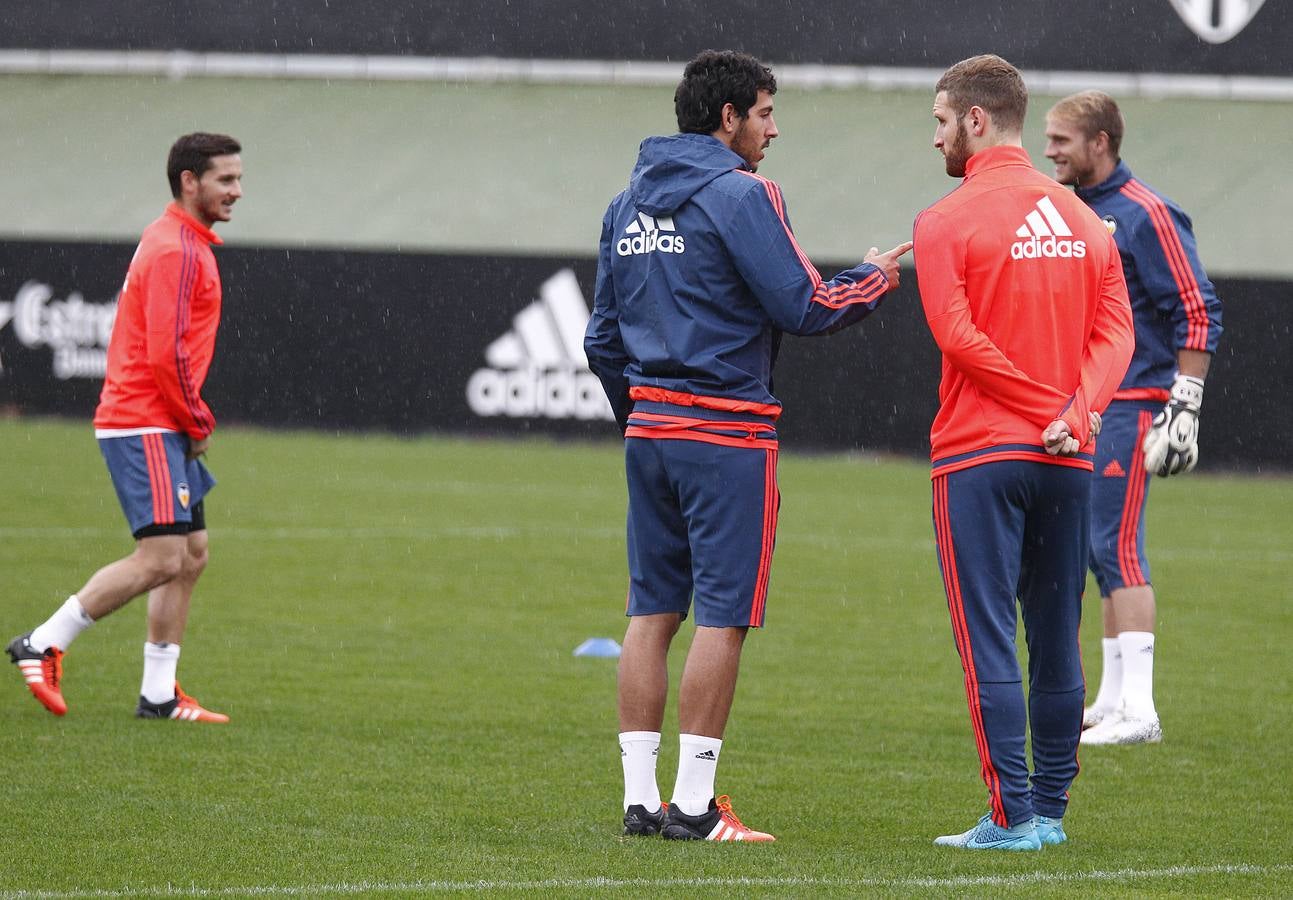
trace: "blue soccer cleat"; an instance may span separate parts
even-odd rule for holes
[[[1038,831],[1032,819],[1010,828],[1002,828],[993,822],[990,814],[985,814],[972,829],[960,834],[940,836],[934,840],[934,844],[972,850],[988,850],[1031,851],[1040,850],[1042,844]]]
[[[1040,840],[1043,845],[1057,845],[1066,841],[1067,837],[1062,824],[1062,818],[1056,818],[1036,815],[1033,821]]]

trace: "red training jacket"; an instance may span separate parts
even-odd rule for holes
[[[919,288],[930,330],[943,355],[939,410],[931,430],[931,455],[936,475],[999,459],[1030,459],[1091,469],[1089,410],[1104,412],[1127,368],[1134,348],[1133,322],[1121,262],[1115,242],[1100,219],[1074,194],[1035,169],[1022,146],[993,146],[971,156],[963,184],[917,216],[914,229],[915,259]],[[1042,429],[1059,417],[1066,421],[1085,454],[1070,458],[1040,454]]]
[[[221,306],[221,284],[211,244],[221,245],[222,240],[172,201],[160,217],[144,230],[122,288],[107,356],[107,373],[94,419],[95,429],[136,429],[159,428],[188,434],[193,440],[207,438],[215,427],[215,419],[200,393],[213,357]]]

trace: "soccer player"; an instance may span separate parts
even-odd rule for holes
[[[857,322],[875,309],[899,280],[899,261],[909,242],[881,254],[873,247],[861,264],[824,281],[795,240],[779,186],[755,172],[778,131],[773,116],[774,73],[743,52],[704,51],[688,63],[674,97],[680,135],[645,139],[627,189],[612,201],[603,219],[594,307],[584,343],[590,367],[599,376],[626,439],[628,590],[628,625],[619,666],[618,707],[624,780],[624,833],[679,839],[771,841],[774,837],[741,824],[726,796],[715,797],[715,774],[747,629],[762,626],[779,501],[776,479],[778,401],[771,392],[772,371],[782,333],[809,335],[833,332]],[[668,687],[666,659],[670,643],[694,603],[696,628],[679,687],[680,761],[672,801],[662,806],[655,765]]]
[[[1153,743],[1163,738],[1153,694],[1156,601],[1144,548],[1144,512],[1148,493],[1147,472],[1163,477],[1190,471],[1196,465],[1200,409],[1206,375],[1221,332],[1221,303],[1199,260],[1190,218],[1174,203],[1135,178],[1119,155],[1125,122],[1114,99],[1101,91],[1085,91],[1065,98],[1051,108],[1046,119],[1046,156],[1054,163],[1056,180],[1076,187],[1076,194],[1104,220],[1121,254],[1133,312],[1136,346],[1131,365],[1105,415],[1093,475],[1091,566],[1101,591],[1103,622],[1103,670],[1095,701],[1084,711],[1082,743],[1088,745]]]
[[[167,173],[174,201],[144,231],[122,287],[108,351],[107,374],[94,420],[95,434],[136,545],[132,554],[100,569],[43,624],[13,640],[6,648],[35,698],[56,716],[68,711],[61,688],[63,657],[73,640],[90,625],[147,591],[149,596],[142,685],[136,713],[137,717],[223,724],[229,717],[206,709],[179,688],[176,672],[192,591],[209,558],[203,499],[215,482],[201,460],[216,423],[200,392],[212,360],[221,307],[221,284],[211,244],[221,244],[212,226],[230,220],[233,206],[242,195],[241,145],[226,134],[193,133],[180,137],[169,150]]]
[[[989,789],[989,812],[965,833],[938,837],[936,844],[975,850],[1032,850],[1067,839],[1061,823],[1077,764],[1084,687],[1079,648],[1080,603],[1087,566],[1092,438],[1132,355],[1132,317],[1116,245],[1097,216],[1060,185],[1034,169],[1021,141],[1028,92],[1018,71],[999,56],[983,55],[961,61],[947,70],[936,85],[934,146],[943,154],[947,175],[964,179],[956,189],[920,214],[915,223],[915,260],[921,298],[931,332],[943,355],[939,410],[931,430],[933,509],[936,545],[984,781]],[[1017,603],[1024,620],[1030,687],[1026,708],[1016,651]],[[1029,734],[1032,744],[1032,774],[1024,750]]]

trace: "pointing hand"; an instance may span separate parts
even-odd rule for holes
[[[905,241],[885,253],[880,253],[876,247],[872,247],[866,255],[864,262],[877,266],[884,274],[891,290],[899,285],[900,271],[899,258],[913,248],[913,242]]]

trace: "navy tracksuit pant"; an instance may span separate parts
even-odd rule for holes
[[[1078,771],[1077,752],[1083,711],[1084,685],[1079,646],[1080,610],[1089,552],[1090,470],[1020,459],[981,464],[935,477],[933,510],[938,553],[957,649],[961,657],[970,716],[994,822],[1004,827],[1024,822],[1035,814],[1056,817],[1064,815],[1070,786]],[[1017,609],[1022,611],[1028,656],[1029,692],[1026,706],[1016,647]],[[1027,728],[1031,730],[1033,765],[1031,777],[1025,751]]]

